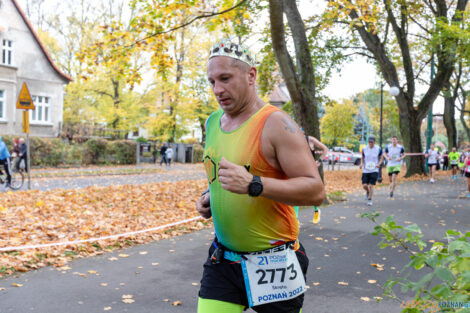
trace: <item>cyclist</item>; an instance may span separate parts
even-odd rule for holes
[[[10,167],[11,169],[10,158],[10,154],[6,145],[2,140],[2,138],[0,135],[0,164],[3,164],[6,173],[7,179],[6,188],[10,187],[11,181],[11,172]],[[1,174],[1,169],[0,172]]]

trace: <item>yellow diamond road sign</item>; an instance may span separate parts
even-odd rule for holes
[[[17,109],[34,110],[35,108],[32,98],[26,85],[26,83],[23,83],[17,102],[16,107]]]

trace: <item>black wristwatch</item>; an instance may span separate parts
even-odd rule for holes
[[[253,197],[257,197],[258,196],[262,193],[263,189],[263,185],[260,177],[255,175],[254,174],[253,178],[248,187],[248,192],[249,196]]]

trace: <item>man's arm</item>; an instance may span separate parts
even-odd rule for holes
[[[388,160],[390,160],[390,158],[388,154],[388,147],[386,147],[383,156],[384,154],[384,157]]]
[[[309,141],[313,144],[314,150],[317,146],[322,152],[320,156],[319,159],[320,160],[324,160],[328,152],[328,150],[327,146],[314,137],[312,136],[308,136]]]
[[[320,205],[325,197],[324,187],[311,153],[304,137],[298,126],[284,112],[275,112],[269,116],[264,126],[262,138],[262,147],[263,153],[271,165],[284,173],[289,179],[278,179],[262,177],[263,189],[261,196],[283,203],[291,205]],[[220,163],[219,178],[223,188],[229,191],[241,194],[248,194],[248,186],[253,177],[243,166],[236,165],[222,158]]]

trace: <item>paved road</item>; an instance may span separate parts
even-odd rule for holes
[[[112,307],[108,312],[161,313],[196,313],[198,284],[201,276],[203,263],[213,235],[209,229],[168,240],[164,240],[86,259],[76,260],[68,265],[72,268],[61,273],[52,267],[0,280],[0,299],[0,312],[24,313],[28,312],[47,313],[92,313],[105,312],[105,308]],[[301,240],[306,248],[310,261],[307,283],[310,287],[306,294],[304,313],[395,313],[401,310],[399,303],[390,301],[379,303],[362,301],[360,297],[380,296],[382,292],[378,285],[383,285],[389,275],[397,272],[409,259],[405,253],[390,249],[380,250],[377,246],[379,239],[369,234],[373,227],[372,223],[359,217],[361,213],[371,210],[365,206],[362,194],[350,195],[348,201],[324,207],[320,226],[311,224],[312,209],[300,210]],[[374,208],[388,215],[393,213],[400,224],[416,222],[423,230],[425,240],[441,240],[444,232],[452,228],[467,232],[470,228],[469,209],[470,200],[457,197],[466,193],[463,179],[453,181],[445,179],[431,185],[426,182],[411,182],[399,186],[394,199],[386,198],[387,189],[378,190]],[[127,304],[122,302],[122,295],[131,295],[135,303]],[[371,263],[384,264],[384,271],[378,271]],[[172,302],[180,300],[182,304],[174,307]],[[22,287],[12,287],[12,283],[20,283]],[[367,280],[376,280],[378,284],[370,284]],[[130,256],[124,258],[118,256],[123,253]],[[90,269],[98,274],[89,274]],[[337,282],[344,282],[348,285],[341,285]],[[78,274],[87,274],[86,278]]]
[[[201,179],[206,177],[201,167],[176,164],[169,167],[160,167],[157,165],[153,167],[163,170],[160,172],[156,172],[136,174],[128,174],[122,175],[122,170],[129,169],[133,167],[107,167],[105,168],[121,174],[102,174],[90,175],[97,171],[97,168],[69,169],[59,169],[35,170],[39,174],[44,173],[48,175],[59,175],[57,177],[31,178],[31,189],[35,190],[68,189],[85,188],[91,186],[97,186],[124,185],[129,184],[133,185],[169,181],[175,181]],[[152,168],[151,166],[146,165],[137,167],[144,169]],[[27,190],[27,180],[25,180],[22,190]],[[87,175],[77,176],[76,174],[78,170],[80,174],[87,173]],[[2,192],[5,187],[0,187]]]
[[[97,186],[124,185],[129,184],[133,185],[159,182],[166,181],[175,181],[201,179],[206,178],[202,166],[176,163],[170,167],[147,164],[142,164],[136,167],[130,166],[118,166],[81,168],[45,169],[38,169],[34,170],[36,175],[47,175],[47,177],[37,178],[32,177],[31,184],[31,189],[35,190],[68,189],[85,188],[91,186]],[[335,166],[335,170],[343,170],[356,169],[356,166],[348,164],[341,164],[341,167]],[[133,174],[129,173],[121,174],[127,170],[137,170],[142,169],[142,173]],[[161,169],[161,172],[156,172],[144,173],[150,169]],[[333,169],[324,162],[324,167],[325,171]],[[104,174],[97,174],[98,169],[109,171]],[[27,182],[26,178],[22,190],[27,190]],[[4,186],[0,186],[0,191],[5,191]]]

